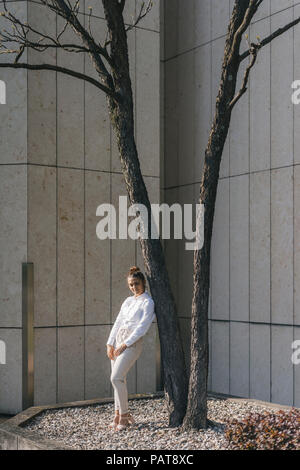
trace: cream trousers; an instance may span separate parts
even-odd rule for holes
[[[126,414],[128,411],[128,394],[126,378],[127,374],[141,354],[143,346],[143,337],[142,337],[132,345],[124,350],[121,354],[111,361],[111,366],[112,370],[110,378],[114,391],[115,410],[119,410],[119,414]],[[116,349],[124,342],[131,332],[128,328],[121,327],[118,331],[116,338]]]

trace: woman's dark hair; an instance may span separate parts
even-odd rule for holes
[[[137,278],[141,279],[144,285],[145,288],[146,286],[146,280],[144,275],[137,266],[132,266],[129,271],[127,277],[130,277]]]

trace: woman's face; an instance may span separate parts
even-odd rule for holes
[[[135,295],[139,295],[143,293],[144,291],[144,285],[141,279],[132,277],[128,277],[128,284],[129,288]]]

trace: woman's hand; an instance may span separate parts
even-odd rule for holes
[[[113,360],[114,358],[115,349],[114,346],[110,345],[107,345],[107,355],[109,359]]]
[[[119,348],[115,349],[114,354],[116,357],[120,355],[127,347],[127,346],[124,342]]]

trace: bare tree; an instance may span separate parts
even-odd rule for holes
[[[295,25],[300,22],[299,18],[279,29],[261,41],[251,43],[248,50],[240,55],[240,46],[242,37],[263,0],[235,0],[234,6],[228,28],[223,59],[222,70],[214,117],[205,153],[205,158],[200,189],[199,203],[204,204],[204,243],[201,249],[194,252],[194,277],[191,328],[191,361],[187,411],[181,428],[186,429],[194,428],[198,429],[207,427],[207,388],[208,366],[208,319],[210,254],[214,212],[221,159],[230,123],[232,109],[247,90],[247,85],[251,68],[254,66],[259,50],[274,39]],[[245,71],[240,89],[236,92],[237,77],[242,61],[248,57],[250,59]]]
[[[64,26],[61,32],[54,37],[42,33],[26,22],[23,22],[10,12],[4,0],[4,11],[2,15],[13,27],[12,31],[1,30],[0,35],[1,46],[0,53],[16,54],[14,62],[0,63],[0,67],[24,68],[34,70],[49,70],[59,72],[89,82],[106,94],[109,113],[112,125],[116,135],[124,179],[131,204],[144,204],[148,212],[148,234],[151,234],[151,208],[145,184],[141,173],[134,135],[133,101],[128,56],[127,31],[135,26],[148,12],[152,5],[152,0],[142,4],[136,19],[131,26],[125,26],[123,16],[125,0],[102,0],[107,26],[107,37],[103,44],[96,42],[91,32],[82,25],[78,17],[79,0],[72,6],[69,0],[40,0],[36,2],[63,18]],[[150,237],[140,239],[146,274],[155,303],[161,347],[164,384],[169,412],[169,426],[179,426],[182,422],[186,409],[188,382],[175,302],[171,288],[160,238],[156,239]],[[89,55],[94,67],[98,74],[99,81],[84,74],[66,68],[44,63],[32,64],[20,61],[25,49],[32,49],[42,52],[53,47],[76,53],[84,53]],[[71,27],[81,40],[80,45],[63,43],[61,37],[67,26]],[[15,49],[6,48],[6,43],[18,45]]]

